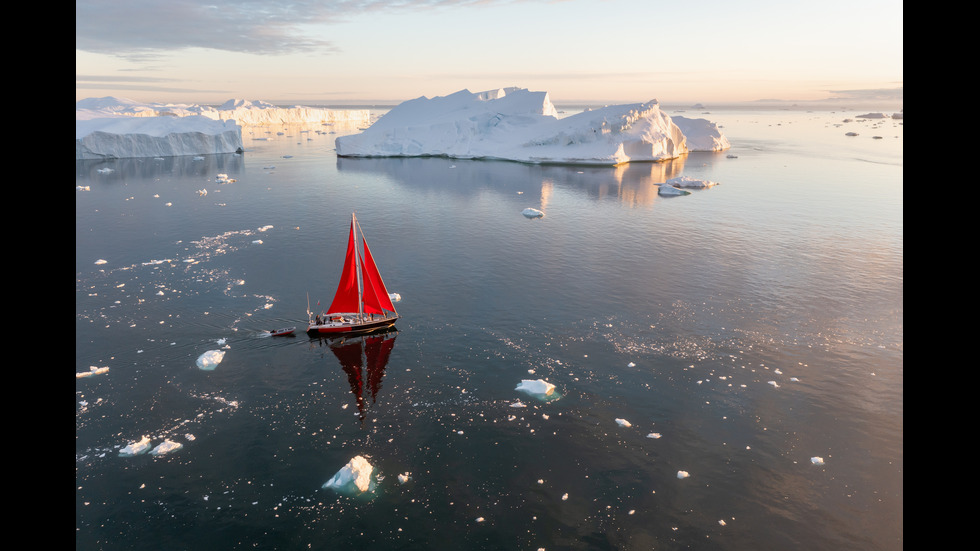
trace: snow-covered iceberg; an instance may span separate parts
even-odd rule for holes
[[[498,159],[534,163],[617,165],[633,161],[667,161],[692,151],[728,149],[729,144],[716,125],[702,119],[684,119],[684,125],[690,136],[661,109],[658,101],[610,106],[560,118],[547,93],[518,88],[506,88],[477,94],[464,90],[442,97],[412,99],[396,106],[366,130],[358,134],[342,136],[336,139],[336,153],[342,157],[404,157],[437,156],[472,159]]]

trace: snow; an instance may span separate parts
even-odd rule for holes
[[[705,120],[678,117],[683,127],[662,111],[657,101],[608,106],[559,119],[548,93],[518,88],[508,88],[478,93],[463,90],[443,97],[427,98],[423,96],[397,105],[362,133],[337,137],[336,152],[340,157],[401,157],[440,156],[465,159],[500,159],[531,163],[617,165],[633,161],[666,161],[693,151],[719,151],[731,147],[716,125]]]
[[[345,493],[349,493],[354,491],[365,492],[371,489],[372,484],[371,475],[373,471],[372,465],[362,455],[358,455],[353,458],[330,479],[323,486],[323,488],[330,488]]]
[[[370,121],[370,110],[339,110],[298,106],[285,108],[264,102],[233,99],[216,108],[192,104],[174,104],[140,103],[124,98],[105,97],[84,99],[76,102],[76,160],[88,159],[131,158],[238,153],[243,151],[242,126],[306,123],[329,124],[342,123],[364,125]]]

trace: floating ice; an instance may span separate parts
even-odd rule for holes
[[[540,218],[544,216],[544,213],[540,210],[528,207],[523,210],[522,213],[525,217],[530,218]]]
[[[172,441],[168,439],[151,450],[150,454],[155,456],[164,455],[171,452],[178,450],[183,447],[180,443]]]
[[[398,479],[401,484],[405,484],[410,478],[410,474],[411,473],[407,472],[406,473],[402,473],[398,474]]]
[[[225,352],[220,350],[210,350],[200,355],[196,362],[198,368],[209,371],[215,369],[216,367],[223,359]]]
[[[372,465],[363,456],[359,455],[353,458],[330,479],[323,486],[323,488],[330,488],[343,493],[362,493],[370,490],[376,485],[371,477],[373,470]]]
[[[401,298],[400,294],[396,293],[389,293],[389,297],[393,302],[397,302],[401,300]]]
[[[510,403],[510,407],[517,408],[522,408],[526,407],[526,405],[520,401],[516,401],[511,404]]]
[[[822,465],[824,464],[824,460],[823,458],[818,456],[813,456],[815,457],[811,457],[811,463],[815,465]]]
[[[107,264],[107,261],[103,259],[98,259],[95,263],[97,265]]]
[[[687,176],[682,176],[668,179],[664,184],[680,188],[689,188],[706,189],[718,185],[718,182],[708,180],[704,180]]]
[[[522,380],[520,384],[514,389],[530,394],[540,396],[548,396],[554,393],[555,387],[556,386],[541,379],[536,380]]]
[[[120,450],[119,454],[120,456],[129,457],[144,453],[150,449],[150,438],[144,435],[138,442],[132,442]]]
[[[365,109],[327,109],[297,106],[285,109],[265,102],[233,99],[216,108],[190,104],[145,104],[122,98],[104,97],[86,99],[76,102],[76,159],[87,159],[125,157],[150,157],[156,159],[177,155],[194,155],[224,153],[240,153],[243,149],[241,126],[271,124],[329,122],[364,124],[370,120],[370,111]],[[204,160],[198,156],[194,160]]]
[[[95,375],[103,374],[109,371],[109,367],[104,367],[90,366],[90,371],[86,372],[82,372],[76,373],[76,378],[82,378],[89,377]]]
[[[657,439],[661,438],[661,434],[659,433],[649,433],[647,436],[647,438],[653,439]]]
[[[620,418],[616,418],[615,420],[618,425],[622,427],[630,427],[632,426],[630,422],[625,419]]]
[[[687,471],[679,470],[677,473],[677,477],[678,479],[682,479],[686,478],[690,476],[688,472]]]
[[[731,147],[715,125],[702,119],[684,119],[685,131],[661,110],[658,101],[610,106],[587,111],[560,119],[548,93],[513,87],[477,93],[464,90],[442,97],[421,97],[401,103],[360,134],[340,136],[335,141],[337,155],[343,157],[407,157],[440,156],[452,158],[502,159],[531,163],[569,163],[607,166],[639,161],[666,161],[697,150],[715,151]]]
[[[667,184],[659,184],[658,195],[665,196],[677,196],[690,195],[691,192],[677,188]]]

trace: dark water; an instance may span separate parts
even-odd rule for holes
[[[853,114],[734,111],[704,115],[723,125],[734,149],[721,154],[695,153],[673,163],[632,165],[614,169],[435,159],[337,159],[332,150],[336,127],[286,128],[247,134],[245,155],[76,163],[76,195],[76,374],[107,366],[109,371],[76,380],[76,549],[903,549],[903,131],[896,120],[841,123]],[[350,213],[356,211],[401,316],[386,363],[358,369],[343,363],[330,342],[305,336],[271,338],[262,331],[305,322],[307,301],[328,303],[339,277]],[[356,454],[366,457],[381,475],[374,493],[352,497],[321,487]],[[655,184],[680,174],[721,182],[685,197],[658,198]],[[120,449],[143,436],[183,444],[167,455],[120,457]],[[546,401],[515,391],[522,379],[544,379],[556,385],[557,397]],[[225,351],[214,370],[199,369],[196,359],[212,349]],[[526,206],[546,212],[540,220],[521,216]],[[218,172],[237,181],[217,185]]]

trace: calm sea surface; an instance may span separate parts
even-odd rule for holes
[[[854,119],[859,112],[729,111],[682,114],[717,121],[734,146],[724,153],[695,153],[673,162],[598,168],[439,159],[337,159],[333,139],[357,129],[323,126],[246,129],[244,155],[76,163],[76,192],[76,374],[109,368],[76,381],[76,549],[501,549],[720,549],[902,550],[903,524],[903,128],[900,121]],[[307,305],[328,304],[338,283],[351,213],[355,211],[402,318],[386,341],[391,353],[365,352],[365,368],[340,359],[342,343],[304,335]],[[357,454],[375,466],[375,491],[354,497],[322,486]],[[659,198],[656,184],[680,174],[720,183],[684,197]],[[123,447],[144,437],[183,445],[164,455],[119,456]],[[546,400],[514,390],[523,379],[545,379],[557,388]],[[197,359],[210,351],[224,352],[221,363],[202,370]],[[274,339],[262,331],[297,325],[298,335]],[[539,220],[521,216],[527,206],[545,212]],[[236,181],[216,184],[219,172]]]

